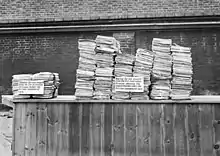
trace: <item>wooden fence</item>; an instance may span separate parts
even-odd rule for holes
[[[14,107],[15,111],[14,116],[13,156],[220,156],[220,105],[208,103],[206,104],[175,103],[169,104],[170,103],[153,104],[149,102],[145,103],[136,101],[137,102],[109,102],[105,103],[85,102],[39,102],[33,103],[21,102],[17,102]]]

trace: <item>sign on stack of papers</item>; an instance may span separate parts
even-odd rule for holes
[[[78,40],[79,58],[79,64],[78,68],[76,72],[76,80],[75,89],[76,89],[75,93],[76,99],[92,99],[93,97],[93,88],[95,77],[94,78],[96,66],[95,53],[96,55],[95,50],[96,44],[94,40],[84,39],[80,39]]]
[[[135,56],[134,56],[130,54],[118,54],[115,59],[116,64],[115,65],[115,71],[114,73],[115,77],[132,77],[133,69],[134,62]],[[130,92],[120,92],[118,91],[116,92],[113,84],[113,92],[112,99],[119,100],[126,99],[130,99]]]
[[[13,75],[12,78],[12,88],[13,98],[31,98],[31,95],[25,95],[19,94],[19,82],[21,81],[28,80],[26,81],[31,80],[32,80],[32,74],[20,74],[16,75]]]
[[[94,93],[93,99],[110,99],[112,94],[112,80],[114,72],[115,56],[117,52],[120,52],[120,45],[118,41],[113,37],[105,36],[98,35],[95,40],[96,44],[95,53],[96,51],[95,59],[97,67],[96,66],[95,73]]]
[[[171,98],[174,99],[189,99],[192,89],[192,76],[193,72],[192,63],[191,52],[191,48],[187,47],[183,47],[178,45],[173,45],[175,46],[171,46],[171,48],[173,59],[173,78],[171,84],[172,82]]]
[[[137,93],[133,92],[131,95],[131,99],[138,100],[145,100],[149,99],[149,86],[151,85],[151,81],[150,80],[152,68],[153,62],[153,53],[150,51],[146,49],[138,48],[140,49],[137,49],[135,61],[133,71],[133,76],[136,77],[144,77],[144,92],[140,93],[141,92]]]
[[[170,48],[171,48],[172,40],[170,39],[166,39],[154,38],[152,42],[152,51],[153,51],[155,55],[154,60],[152,74],[153,79],[152,80],[152,88],[150,96],[153,99],[169,99],[170,91],[170,80],[172,77],[171,73],[172,69],[172,58]]]

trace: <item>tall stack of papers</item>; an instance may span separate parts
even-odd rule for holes
[[[177,46],[179,45],[173,45],[175,46],[171,46],[171,48],[173,59],[173,78],[171,84],[172,82],[171,98],[174,99],[189,99],[192,89],[192,77],[193,71],[192,67],[191,48],[187,47]]]
[[[152,42],[152,51],[153,51],[155,55],[154,60],[152,74],[153,79],[152,80],[152,88],[150,96],[153,99],[169,99],[170,91],[171,90],[170,85],[170,80],[172,77],[171,70],[172,72],[172,58],[170,48],[171,48],[172,40],[170,39],[166,39],[154,38]]]
[[[95,50],[96,44],[94,40],[84,39],[79,39],[78,42],[79,56],[80,54],[79,60],[79,64],[78,68],[76,72],[76,76],[75,93],[76,99],[92,99],[93,97],[93,88],[95,77],[94,78],[96,66],[95,54]]]
[[[153,62],[153,53],[150,51],[146,49],[138,48],[140,49],[137,49],[135,61],[133,71],[133,76],[136,77],[144,77],[144,92],[133,92],[131,95],[131,99],[136,100],[145,100],[149,99],[149,86],[151,85],[151,81],[150,80],[152,68]]]
[[[95,40],[96,44],[95,53],[96,51],[95,58],[96,64],[97,66],[95,70],[95,77],[94,90],[94,94],[93,99],[110,99],[112,94],[112,80],[114,72],[115,56],[117,52],[120,52],[120,45],[118,41],[113,37],[105,36],[98,35]]]
[[[115,71],[114,73],[115,77],[132,77],[133,70],[133,66],[135,57],[133,55],[129,54],[118,54],[115,59],[116,64],[115,65]],[[113,92],[112,99],[119,100],[126,99],[130,99],[130,93],[128,92],[119,92],[117,91],[116,93],[115,88],[113,84]],[[113,82],[114,84],[114,79]]]

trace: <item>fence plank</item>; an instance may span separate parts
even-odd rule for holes
[[[187,130],[185,122],[187,118],[186,113],[186,105],[181,105],[177,104],[176,106],[175,104],[175,121],[174,125],[175,133],[175,138],[176,156],[187,156],[188,154],[187,137]]]
[[[93,155],[96,156],[100,156],[101,148],[101,105],[97,104],[93,104],[92,107],[92,120],[93,142],[93,153],[94,151]]]
[[[136,155],[136,126],[137,128],[136,123],[136,105],[128,104],[124,107],[126,107],[126,121],[125,119],[126,123],[125,125],[126,141],[126,155],[132,156]]]
[[[33,136],[36,136],[36,116],[37,112],[36,114],[37,109],[35,104],[31,104],[33,105],[27,105],[27,109],[26,114],[27,118],[26,127],[26,131],[25,138],[26,136],[25,147],[25,156],[35,156],[36,152],[36,148],[35,148],[37,141],[36,143],[36,138]]]
[[[79,141],[80,143],[79,138],[79,115],[80,117],[79,110],[79,106],[81,105],[77,104],[70,104],[69,109],[70,109],[69,112],[70,110],[69,121],[70,121],[69,124],[69,152],[71,156],[79,156]]]
[[[163,155],[162,143],[161,136],[162,138],[161,129],[161,119],[162,115],[161,117],[162,112],[161,105],[157,104],[159,105],[151,105],[151,135],[152,139],[151,140],[151,144],[152,156]]]
[[[151,156],[150,149],[151,138],[150,137],[150,109],[149,105],[145,105],[141,104],[139,105],[137,105],[136,115],[137,115],[137,149],[136,155],[139,156],[143,156],[148,155],[146,156]]]
[[[57,154],[60,155],[64,156],[68,156],[69,152],[68,151],[68,137],[69,137],[68,133],[69,117],[69,113],[68,104],[59,104],[59,112],[58,129],[57,139],[58,141],[58,146],[57,150],[58,150]]]
[[[175,152],[174,151],[174,118],[173,113],[174,113],[173,109],[173,105],[169,104],[165,105],[164,106],[164,129],[165,127],[164,133],[165,131],[164,136],[165,153],[165,156],[173,156]]]
[[[59,108],[58,110],[58,104],[52,104],[54,105],[48,104],[47,107],[47,117],[48,125],[47,123],[48,129],[48,133],[47,137],[48,143],[48,151],[47,149],[48,156],[52,156],[56,155],[57,147],[58,147],[57,142],[58,144],[57,140],[58,126],[59,115],[58,117]]]
[[[38,153],[35,155],[40,156],[46,156],[47,152],[46,153],[47,147],[47,105],[43,103],[41,103],[37,105],[37,149],[36,153]]]
[[[124,105],[120,104],[117,104],[113,105],[113,115],[114,113],[113,118],[114,136],[114,156],[122,156],[124,153],[124,124],[125,124],[124,121]]]
[[[90,105],[88,104],[83,104],[82,107],[82,130],[81,128],[82,132],[81,131],[82,137],[81,146],[82,156],[84,156],[89,155],[90,151],[90,132],[89,134],[90,130],[90,123],[89,125],[90,119]]]
[[[108,156],[112,155],[112,146],[113,148],[112,144],[113,140],[112,139],[112,122],[113,124],[112,117],[112,109],[113,105],[109,104],[107,105],[105,105],[105,109],[104,113],[105,111],[104,121],[105,125],[104,123],[104,135],[105,133],[104,147],[105,155]]]
[[[26,123],[26,104],[20,103],[17,105],[15,105],[16,109],[15,118],[14,120],[15,124],[15,149],[14,154],[19,156],[23,156],[25,153],[25,139]]]
[[[189,134],[188,132],[189,136],[189,156],[200,156],[201,151],[200,148],[200,142],[199,125],[199,106],[197,105],[189,105],[188,108],[188,126]]]
[[[218,156],[220,155],[220,112],[219,114],[220,110],[220,106],[219,104],[215,104],[214,107],[214,131],[215,135],[214,133],[215,136],[214,141],[215,139],[214,145],[215,155]]]
[[[212,105],[205,104],[201,104],[203,105],[200,105],[200,130],[201,146],[201,156],[212,156],[213,150],[212,146],[213,142],[212,137]]]

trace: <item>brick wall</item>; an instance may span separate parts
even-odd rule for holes
[[[23,22],[46,21],[52,21],[75,20],[105,19],[134,18],[162,17],[185,16],[191,16],[214,15],[220,15],[220,0],[73,0],[66,0],[62,1],[58,0],[44,0],[40,1],[30,0],[1,0],[0,7],[0,23],[17,22]]]

